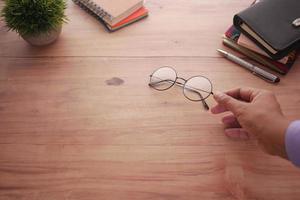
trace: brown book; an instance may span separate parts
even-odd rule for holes
[[[107,28],[111,31],[115,31],[120,29],[133,23],[148,16],[148,10],[144,7],[141,8],[123,20],[113,26],[111,26],[107,24]]]
[[[270,58],[271,59],[272,59],[267,53],[260,48],[251,40],[243,34],[241,32],[241,34],[237,42],[240,46],[246,47],[246,48],[251,50],[259,54]],[[293,57],[294,51],[293,51],[286,56],[279,60],[276,60],[279,62],[283,64],[286,64],[290,62],[290,58],[291,60]]]
[[[113,26],[129,16],[143,6],[143,0],[72,0],[76,3],[85,9],[102,19],[103,21],[111,26]]]

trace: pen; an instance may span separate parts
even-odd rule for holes
[[[244,68],[249,70],[250,71],[255,75],[257,75],[262,78],[270,82],[274,83],[278,83],[280,80],[281,79],[277,76],[262,69],[240,58],[223,50],[219,49],[217,49],[218,52],[226,58],[237,64],[238,64]]]

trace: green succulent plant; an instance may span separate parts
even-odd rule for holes
[[[61,26],[64,22],[68,21],[64,12],[67,6],[65,0],[5,0],[5,6],[1,12],[1,16],[5,18],[4,19],[9,30],[15,31],[23,36],[28,35],[36,35],[50,31]]]

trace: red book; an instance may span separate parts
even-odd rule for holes
[[[148,11],[144,6],[126,18],[116,24],[112,26],[111,26],[108,24],[106,24],[106,25],[110,31],[115,31],[122,28],[135,22],[148,16]]]

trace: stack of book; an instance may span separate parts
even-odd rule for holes
[[[299,41],[300,29],[292,26],[292,21],[288,24],[278,24],[278,21],[286,21],[286,18],[293,18],[292,14],[294,10],[290,10],[290,13],[287,13],[281,8],[279,17],[283,19],[274,18],[275,21],[270,21],[264,25],[265,16],[271,16],[266,12],[275,12],[267,10],[270,8],[279,7],[281,6],[277,4],[268,5],[270,1],[257,6],[257,4],[265,0],[256,0],[249,9],[247,9],[236,15],[234,19],[234,24],[225,33],[223,39],[223,44],[261,64],[261,65],[281,74],[286,74],[293,65],[296,59],[299,45]],[[270,28],[280,27],[286,31],[286,34],[282,33],[282,38],[280,35],[270,31]],[[287,6],[293,7],[297,0],[287,0],[290,2],[280,1]],[[289,37],[289,31],[292,32],[291,36],[295,42],[280,46],[276,43],[284,44],[286,40],[292,41]],[[253,25],[250,27],[246,27],[246,23],[239,19],[239,17]],[[262,34],[258,35],[257,36],[255,31]],[[276,47],[277,49],[273,48],[269,43]],[[273,0],[274,3],[277,0]]]
[[[74,0],[72,1],[81,7],[81,8],[89,13],[95,17],[106,27],[108,31],[112,32],[120,29],[135,22],[148,16],[148,10],[145,8],[143,0]]]

